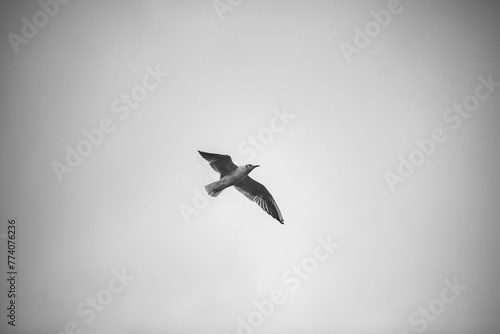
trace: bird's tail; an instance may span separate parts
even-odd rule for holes
[[[219,180],[214,182],[209,184],[205,186],[205,189],[209,195],[213,197],[217,197],[225,188],[221,187]]]

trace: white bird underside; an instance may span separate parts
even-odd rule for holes
[[[222,155],[198,151],[203,158],[208,161],[211,167],[221,175],[220,180],[214,182],[204,187],[210,196],[216,197],[223,190],[228,187],[233,186],[246,197],[259,205],[266,212],[282,224],[284,224],[284,220],[275,200],[265,186],[247,176],[253,168],[257,167],[249,165],[245,166],[236,166],[232,161],[230,155]],[[247,168],[251,166],[252,168]]]

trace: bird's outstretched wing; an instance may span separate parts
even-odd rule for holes
[[[203,158],[208,161],[210,165],[216,172],[220,173],[221,178],[233,170],[237,169],[237,167],[232,161],[230,155],[221,155],[217,154],[198,151]]]
[[[244,195],[251,200],[255,202],[265,211],[270,215],[277,220],[282,224],[284,224],[284,220],[282,215],[274,199],[265,186],[264,186],[248,176],[238,183],[233,186]]]

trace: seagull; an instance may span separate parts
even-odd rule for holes
[[[259,205],[266,212],[282,224],[284,224],[284,219],[274,199],[265,186],[254,180],[248,176],[251,171],[260,165],[247,164],[240,166],[235,165],[229,155],[223,155],[198,151],[203,158],[208,161],[211,167],[220,174],[220,179],[205,186],[205,189],[210,196],[215,197],[219,195],[224,189],[233,186],[246,197]]]

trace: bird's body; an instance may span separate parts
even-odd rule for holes
[[[228,173],[224,176],[220,178],[220,180],[214,182],[204,187],[209,195],[215,197],[224,189],[237,184],[245,178],[246,178],[253,168],[251,169],[244,166],[238,166],[236,169]]]
[[[211,167],[221,175],[220,179],[205,186],[206,191],[210,196],[215,197],[219,195],[221,191],[231,186],[233,186],[244,195],[251,200],[255,202],[264,210],[283,225],[284,220],[276,203],[267,189],[262,185],[248,176],[251,171],[260,165],[253,165],[249,164],[240,166],[236,166],[232,161],[230,156],[198,151],[202,157],[209,162]]]

